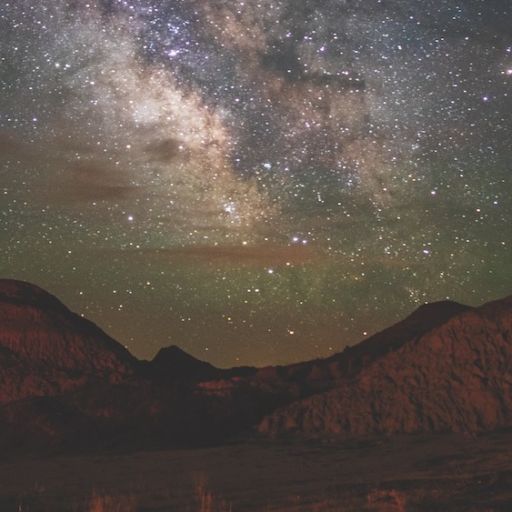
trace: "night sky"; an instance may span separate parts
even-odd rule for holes
[[[176,344],[195,356],[221,366],[285,363],[328,355],[404,317],[422,303],[448,298],[473,305],[512,293],[512,5],[510,0],[89,0],[11,0],[0,4],[0,276],[32,281],[55,294],[72,309],[90,318],[139,357],[151,358],[161,346]]]

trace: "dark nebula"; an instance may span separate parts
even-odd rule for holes
[[[139,357],[152,357],[160,347],[175,343],[194,355],[218,365],[283,363],[328,355],[407,315],[420,304],[448,298],[472,305],[509,294],[512,289],[512,6],[508,0],[279,0],[275,1],[195,0],[13,0],[0,4],[0,268],[2,276],[32,281],[62,298],[72,308],[98,323]]]

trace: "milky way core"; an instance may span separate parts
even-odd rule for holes
[[[93,320],[140,357],[151,358],[160,347],[175,343],[194,355],[221,366],[276,364],[329,355],[398,320],[425,302],[446,299],[475,304],[512,293],[512,4],[507,0],[276,0],[242,1],[229,0],[17,0],[0,4],[0,275],[34,282],[54,293],[76,311]]]

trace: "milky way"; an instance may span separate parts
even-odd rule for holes
[[[2,275],[35,282],[58,295],[73,309],[98,323],[140,357],[150,357],[162,346],[173,344],[218,365],[281,363],[328,355],[399,319],[423,303],[447,298],[473,304],[512,293],[512,168],[512,8],[507,0],[428,1],[410,0],[239,1],[231,0],[105,0],[101,1],[21,0],[0,5],[0,144],[1,182],[0,267]]]

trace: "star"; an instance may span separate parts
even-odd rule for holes
[[[396,0],[369,10],[364,2],[258,1],[221,0],[214,2],[146,0],[69,2],[28,0],[1,3],[0,156],[1,267],[5,275],[34,282],[62,297],[76,311],[92,319],[141,358],[150,358],[171,339],[196,357],[207,352],[210,362],[221,366],[282,364],[331,354],[406,316],[420,304],[448,297],[475,305],[511,293],[510,223],[512,105],[511,78],[510,2]]]

